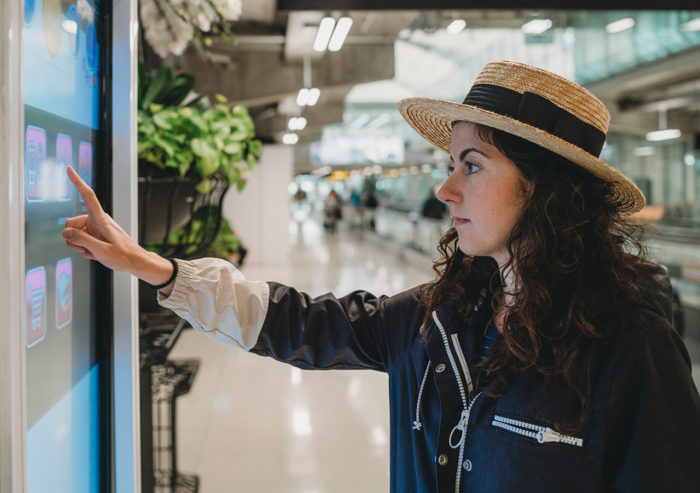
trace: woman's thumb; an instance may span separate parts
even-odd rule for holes
[[[100,241],[85,231],[73,228],[65,228],[63,231],[63,235],[65,239],[76,245],[84,248],[93,253],[100,248]]]

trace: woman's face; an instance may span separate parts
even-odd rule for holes
[[[452,172],[437,194],[438,198],[448,205],[458,236],[458,245],[461,251],[470,256],[486,256],[494,258],[500,266],[508,260],[507,243],[511,231],[519,219],[524,209],[525,203],[523,188],[524,178],[514,163],[497,149],[494,145],[484,141],[479,137],[474,124],[467,122],[456,122],[453,127],[451,149]]]

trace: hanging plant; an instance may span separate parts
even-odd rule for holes
[[[210,44],[211,37],[233,37],[229,23],[240,18],[242,10],[242,0],[140,0],[140,21],[146,40],[158,56],[164,58],[170,54],[179,56],[194,39],[201,40],[206,45]]]
[[[175,74],[165,66],[151,79],[141,64],[139,71],[138,152],[139,158],[162,168],[175,168],[183,176],[193,168],[201,178],[196,188],[202,194],[208,193],[211,185],[208,178],[218,171],[225,172],[230,186],[235,185],[239,191],[244,187],[249,173],[255,166],[261,150],[261,142],[255,138],[253,121],[245,107],[241,105],[231,106],[224,96],[216,95],[213,106],[201,97],[184,104],[194,85],[194,76],[190,74]]]

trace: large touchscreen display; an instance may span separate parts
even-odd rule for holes
[[[100,443],[101,411],[100,367],[97,340],[98,331],[95,300],[98,295],[94,270],[91,264],[66,246],[61,235],[65,219],[85,212],[84,205],[66,177],[66,168],[72,165],[89,184],[99,178],[102,152],[100,142],[104,138],[101,120],[102,105],[101,2],[94,0],[25,0],[24,54],[25,154],[24,168],[26,232],[25,239],[26,356],[27,435],[27,472],[29,493],[50,491],[75,493],[99,491],[101,482],[100,467],[104,446]]]

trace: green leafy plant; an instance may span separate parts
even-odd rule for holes
[[[166,242],[171,245],[189,245],[185,248],[184,253],[189,255],[195,252],[199,247],[205,234],[210,231],[215,227],[215,216],[197,213],[190,222],[169,235]],[[213,241],[204,254],[207,256],[212,256],[222,258],[229,258],[239,250],[240,240],[226,219],[222,217],[219,229]],[[150,243],[146,245],[146,249],[160,254],[162,245],[159,241]]]
[[[215,95],[215,104],[208,104],[201,97],[183,105],[194,85],[194,76],[190,74],[175,74],[167,67],[162,68],[153,78],[149,77],[142,65],[139,72],[138,157],[161,168],[175,168],[183,177],[192,167],[202,177],[196,188],[202,194],[209,193],[211,185],[209,177],[220,170],[226,174],[230,186],[235,185],[239,191],[244,188],[249,172],[255,167],[262,145],[255,137],[254,123],[247,109],[241,105],[230,106],[227,99],[220,95]]]

